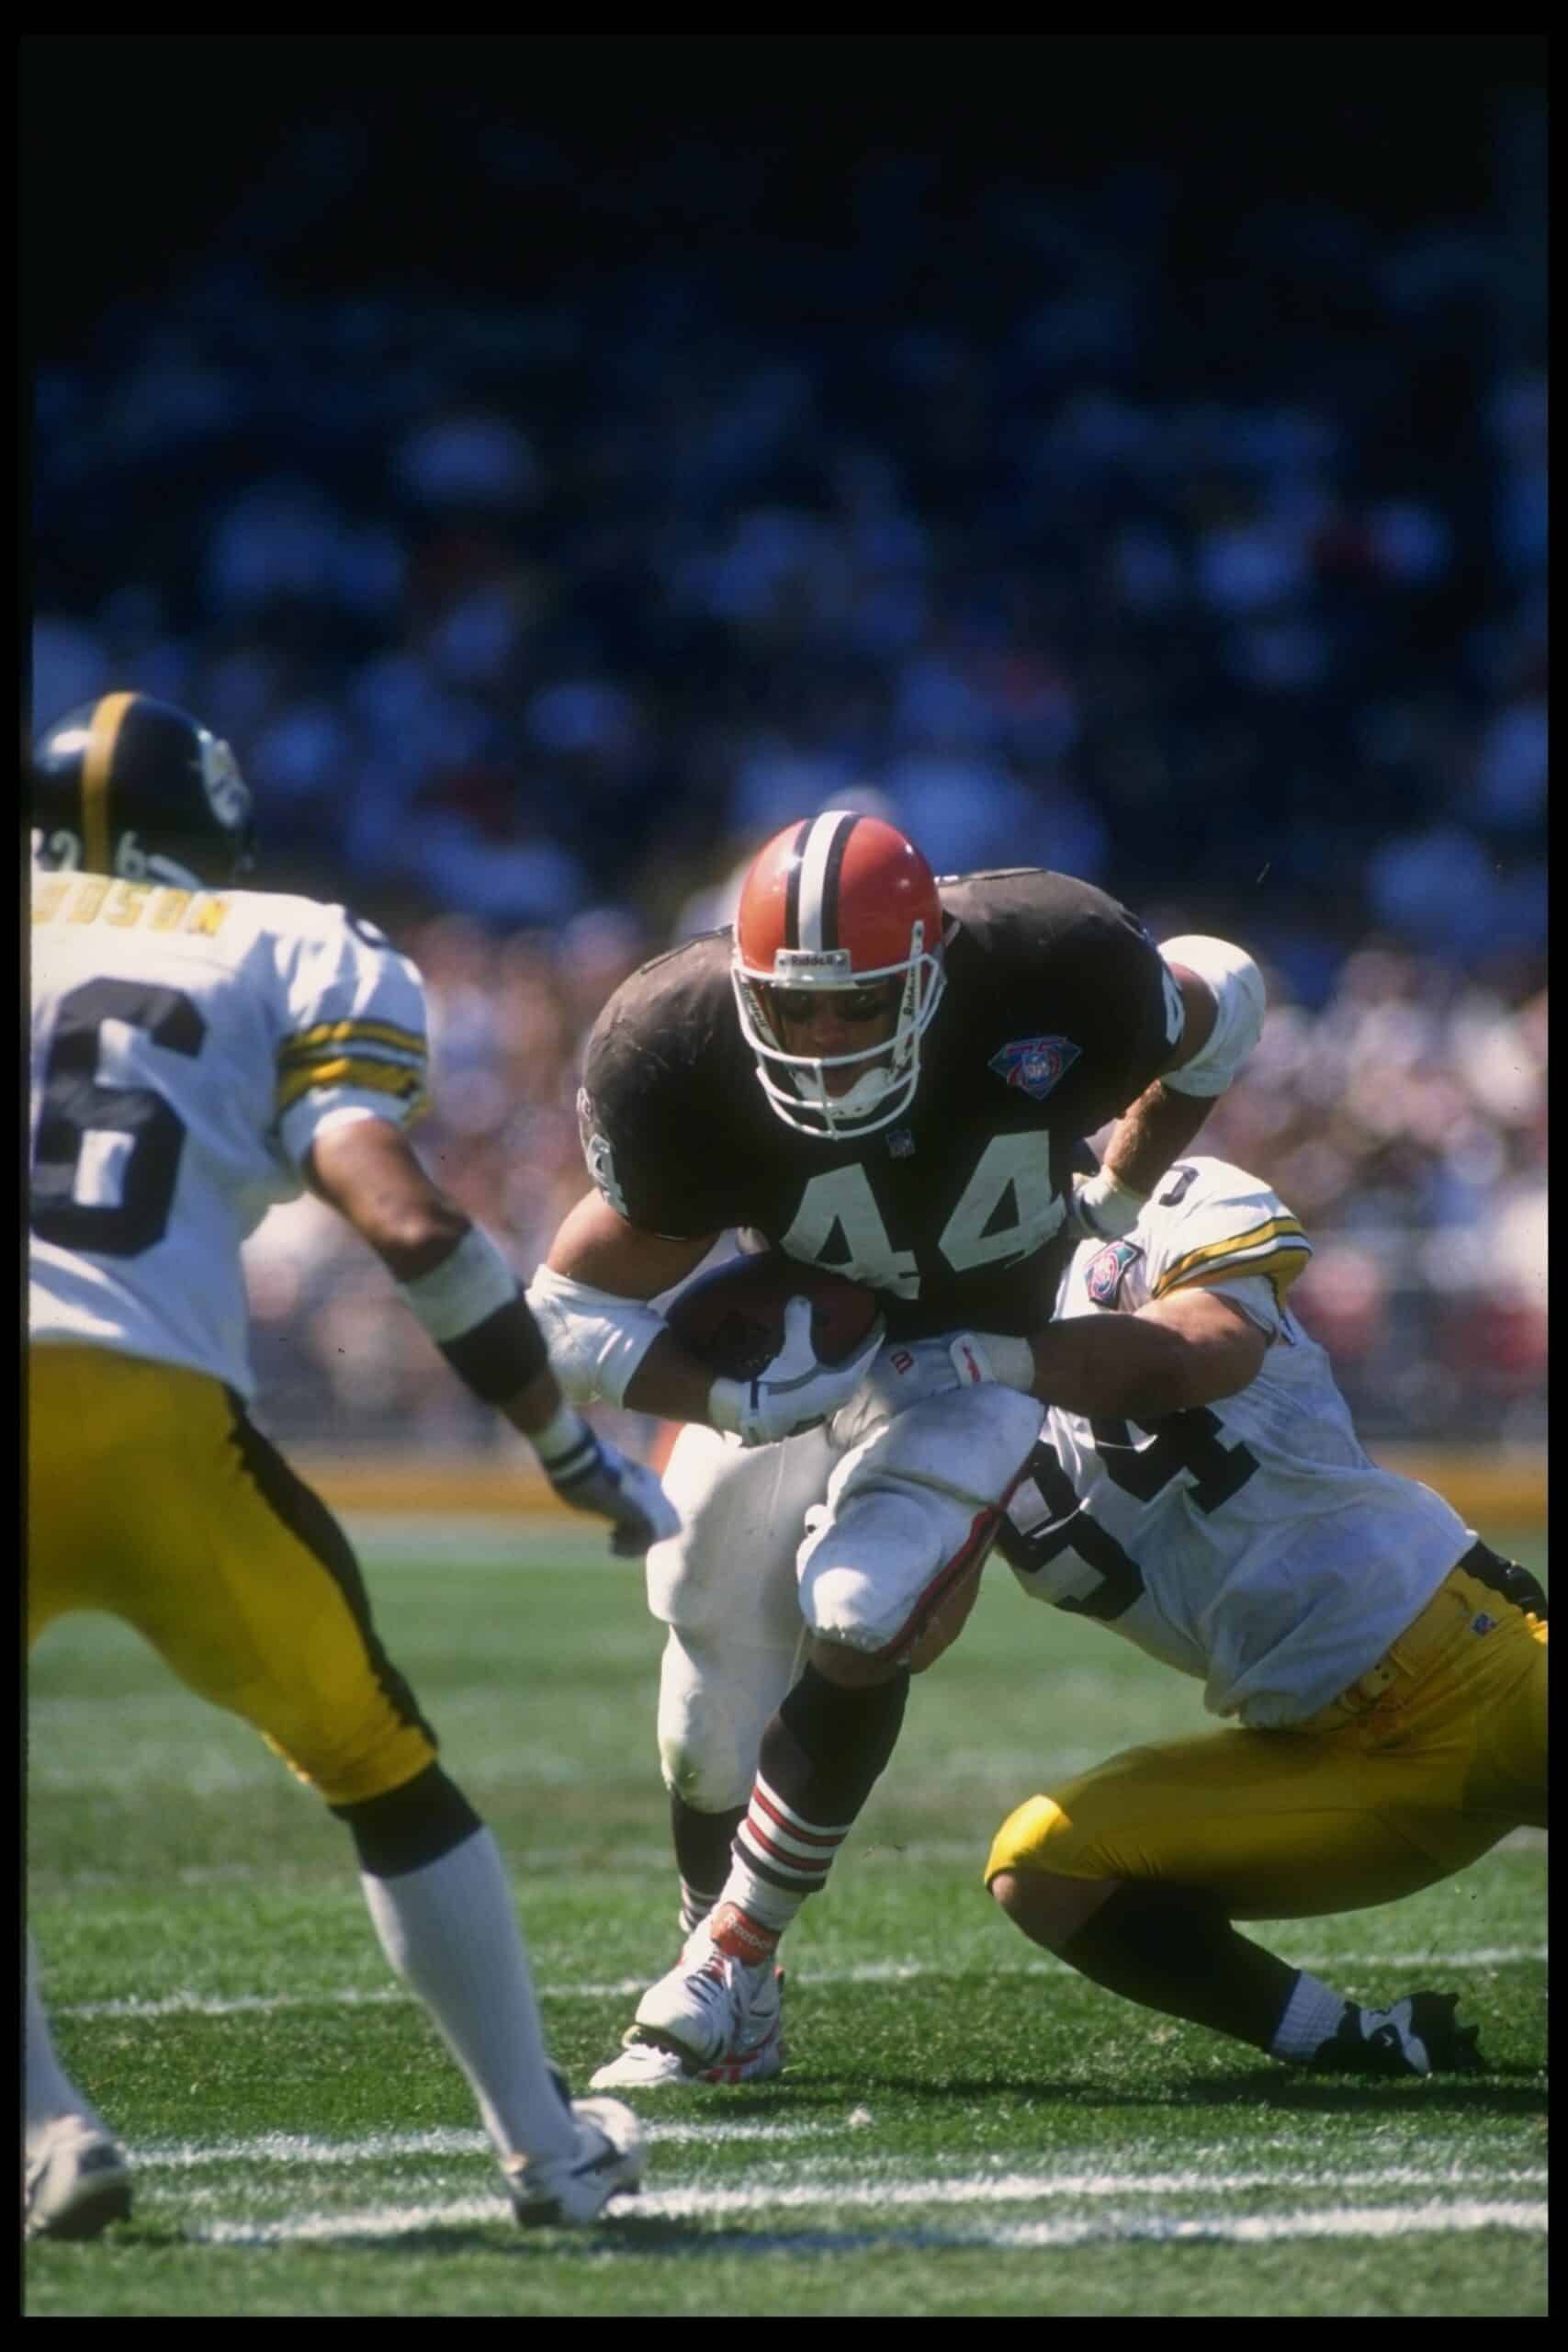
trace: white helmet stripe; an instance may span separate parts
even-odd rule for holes
[[[838,945],[838,878],[847,835],[859,820],[856,812],[829,811],[813,820],[805,842],[799,871],[798,945],[802,950],[819,952]]]

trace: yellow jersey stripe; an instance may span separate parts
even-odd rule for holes
[[[1173,1288],[1211,1285],[1240,1277],[1261,1276],[1270,1281],[1278,1305],[1283,1306],[1286,1293],[1311,1259],[1312,1248],[1303,1237],[1298,1241],[1282,1240],[1278,1248],[1265,1255],[1213,1263],[1188,1273],[1179,1283],[1163,1279],[1155,1295],[1167,1296]]]
[[[423,1080],[427,1068],[425,1058],[372,1044],[356,1043],[344,1046],[321,1049],[310,1056],[300,1056],[279,1065],[276,1075],[279,1083],[346,1058],[411,1074]]]
[[[284,1075],[277,1090],[276,1111],[279,1116],[311,1090],[343,1086],[392,1095],[407,1102],[423,1098],[424,1089],[422,1072],[383,1062],[348,1057],[342,1057]]]
[[[320,1023],[306,1031],[296,1033],[284,1040],[278,1049],[279,1064],[292,1063],[326,1046],[354,1042],[380,1044],[423,1057],[427,1050],[427,1040],[423,1034],[382,1022],[349,1018]]]
[[[107,875],[112,872],[107,787],[114,750],[126,711],[135,697],[130,691],[107,695],[97,703],[83,757],[81,785],[84,844],[83,864],[87,872]]]
[[[1294,1238],[1310,1250],[1298,1218],[1287,1214],[1262,1222],[1252,1228],[1206,1243],[1190,1250],[1168,1265],[1154,1287],[1154,1295],[1185,1280],[1196,1271],[1219,1260],[1230,1261],[1251,1252],[1265,1255],[1273,1245]]]

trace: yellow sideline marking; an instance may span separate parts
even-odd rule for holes
[[[529,1460],[498,1462],[488,1455],[413,1462],[387,1453],[355,1458],[288,1447],[290,1463],[333,1509],[451,1515],[543,1510],[576,1520]],[[1404,1449],[1390,1445],[1371,1449],[1382,1467],[1432,1487],[1466,1520],[1484,1531],[1485,1521],[1544,1528],[1546,1514],[1545,1453],[1530,1449],[1512,1457],[1495,1449]]]

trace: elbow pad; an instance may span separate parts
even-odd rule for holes
[[[579,1405],[598,1398],[618,1406],[623,1403],[626,1387],[650,1345],[669,1328],[663,1317],[641,1302],[590,1287],[541,1264],[525,1294],[547,1343],[551,1366],[565,1397]]]
[[[1162,942],[1159,952],[1166,961],[1186,967],[1207,983],[1216,1001],[1216,1018],[1207,1043],[1191,1059],[1161,1074],[1161,1084],[1175,1092],[1200,1097],[1215,1097],[1225,1091],[1259,1040],[1267,1005],[1266,987],[1259,967],[1246,951],[1224,940],[1194,933]]]

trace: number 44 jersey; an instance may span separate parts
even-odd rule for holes
[[[34,1342],[87,1344],[210,1374],[248,1397],[252,1390],[241,1245],[271,1204],[299,1194],[309,1143],[327,1117],[346,1111],[408,1122],[424,1106],[425,1008],[419,972],[374,929],[343,909],[288,895],[158,888],[78,873],[33,875],[31,1045],[30,1332]]]
[[[1102,893],[1070,877],[1033,868],[942,879],[946,989],[923,1042],[919,1088],[904,1120],[860,1137],[800,1135],[771,1110],[735,1011],[728,932],[696,938],[633,974],[607,1002],[589,1040],[580,1111],[588,1168],[605,1200],[633,1224],[668,1237],[695,1238],[735,1227],[883,1292],[889,1336],[917,1338],[964,1326],[1021,1333],[1049,1315],[1075,1146],[1124,1109],[1165,1066],[1182,1033],[1181,998],[1155,944],[1130,911]]]
[[[1143,1423],[1050,1410],[999,1545],[1025,1591],[1062,1609],[1102,1621],[1168,1665],[1204,1679],[1207,1709],[1260,1729],[1297,1724],[1334,1700],[1404,1631],[1475,1537],[1431,1488],[1376,1467],[1359,1444],[1325,1355],[1286,1305],[1286,1293],[1312,1253],[1300,1224],[1273,1192],[1242,1170],[1209,1157],[1174,1166],[1128,1236],[1111,1244],[1080,1243],[1062,1274],[1058,1316],[1134,1312],[1188,1285],[1206,1285],[1236,1304],[1271,1340],[1258,1374],[1235,1396]]]

